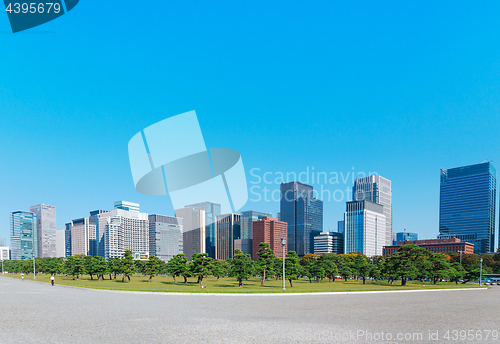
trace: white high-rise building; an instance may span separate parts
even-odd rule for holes
[[[173,256],[183,252],[183,231],[182,218],[155,214],[153,215],[149,215],[149,250],[151,255],[154,255],[167,263]]]
[[[189,261],[194,253],[206,253],[206,236],[205,232],[206,228],[205,211],[195,207],[190,206],[175,210],[175,216],[183,219],[183,251]]]
[[[378,175],[371,175],[366,177],[357,178],[354,183],[353,190],[353,201],[360,201],[365,200],[382,205],[383,207],[383,213],[386,220],[385,243],[386,247],[392,245],[392,194],[391,181]]]
[[[56,256],[54,257],[65,257],[65,229],[63,228],[64,229],[59,229],[54,232],[56,232],[55,236],[56,246]]]
[[[115,203],[115,207],[121,207],[114,209],[107,213],[103,213],[99,214],[99,224],[106,218],[107,222],[105,226],[104,241],[105,250],[104,255],[107,261],[110,258],[123,258],[124,251],[128,250],[132,251],[135,259],[147,259],[149,256],[149,227],[148,214],[139,212],[139,204],[130,202],[119,201]],[[128,205],[126,210],[124,206],[125,202]]]
[[[383,246],[386,246],[386,218],[384,214],[382,205],[365,200],[361,201],[357,201],[347,202],[346,211],[344,216],[345,226],[345,254],[358,252],[370,257],[376,255],[382,255]]]
[[[37,219],[37,245],[38,257],[42,258],[45,257],[55,257],[56,255],[55,239],[56,221],[56,207],[54,206],[43,204],[38,204],[30,207],[30,212],[36,215]]]
[[[4,246],[0,246],[0,260],[8,260],[10,259],[9,248],[9,247]]]

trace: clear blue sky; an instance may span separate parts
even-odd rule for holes
[[[2,55],[0,67],[0,237],[9,237],[8,212],[29,209],[30,205],[41,203],[56,205],[58,229],[71,219],[87,216],[90,210],[112,208],[114,200],[139,201],[144,212],[174,215],[169,197],[141,195],[135,191],[128,162],[127,143],[136,132],[162,119],[191,110],[197,112],[207,146],[233,148],[241,152],[249,183],[257,181],[249,172],[259,167],[261,176],[266,172],[302,172],[313,167],[316,172],[359,173],[377,172],[393,182],[394,231],[401,231],[404,225],[424,238],[435,237],[438,231],[439,169],[490,161],[500,170],[500,2],[492,1],[477,3],[454,1],[331,2],[150,1],[142,3],[81,1],[75,9],[55,21],[22,33],[11,34],[6,13],[0,15],[0,42]],[[344,201],[324,201],[324,229],[334,229],[345,208]],[[243,210],[280,211],[278,202],[249,202]],[[339,185],[323,185],[332,192],[352,186],[341,181]],[[269,190],[277,190],[280,186],[272,183]]]

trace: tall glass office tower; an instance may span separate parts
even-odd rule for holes
[[[383,213],[386,219],[385,242],[386,247],[392,245],[392,192],[391,181],[378,175],[371,175],[366,177],[357,178],[354,183],[353,190],[353,201],[358,201],[365,200],[382,205],[383,207]]]
[[[10,213],[11,253],[11,259],[19,260],[24,259],[31,259],[34,257],[38,257],[37,232],[37,219],[36,215],[30,212],[19,211]]]
[[[439,226],[440,238],[454,237],[473,244],[475,253],[485,253],[494,251],[495,241],[495,220],[496,198],[496,171],[490,162],[449,169],[441,169],[440,178],[440,217]]]
[[[289,250],[294,251],[301,257],[308,253],[314,253],[314,237],[319,235],[323,230],[323,202],[313,197],[313,187],[299,182],[281,183],[280,208],[280,221],[287,222],[288,226],[287,245]]]
[[[185,207],[192,207],[200,209],[205,211],[205,245],[206,253],[212,258],[216,259],[216,248],[217,244],[216,231],[216,216],[221,215],[221,204],[209,202],[203,202],[200,203],[188,205]]]
[[[30,212],[36,215],[37,221],[37,249],[38,257],[42,258],[49,257],[55,257],[56,255],[55,239],[56,223],[56,207],[54,206],[43,204],[37,204],[39,205],[30,206]]]

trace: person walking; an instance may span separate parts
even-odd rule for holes
[[[51,281],[51,285],[54,286],[55,280],[55,278],[52,274],[50,279]]]
[[[21,274],[22,281],[24,281],[24,274]]]

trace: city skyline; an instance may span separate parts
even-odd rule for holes
[[[131,137],[154,122],[195,109],[207,147],[231,147],[241,153],[250,189],[254,185],[279,193],[279,184],[256,183],[252,170],[263,179],[265,173],[299,173],[314,171],[339,174],[339,184],[322,185],[339,197],[352,182],[343,183],[341,175],[375,172],[393,181],[393,231],[409,230],[424,238],[434,238],[439,232],[439,168],[474,164],[485,160],[500,161],[498,134],[500,126],[499,47],[493,44],[500,37],[500,24],[494,14],[500,9],[497,3],[471,8],[469,3],[459,1],[452,4],[430,3],[388,5],[320,2],[306,6],[278,6],[271,3],[252,8],[232,2],[214,4],[202,3],[188,10],[179,3],[159,3],[155,12],[139,15],[132,11],[108,18],[104,15],[114,11],[113,4],[102,2],[100,12],[82,5],[70,14],[31,31],[45,34],[2,35],[2,44],[8,53],[0,70],[0,110],[4,124],[0,127],[2,193],[0,219],[0,237],[8,237],[9,211],[27,210],[30,205],[43,203],[56,205],[58,230],[69,220],[85,216],[87,209],[106,209],[111,200],[128,199],[139,203],[151,213],[175,216],[169,197],[140,195],[134,188],[126,146]],[[345,209],[345,198],[340,202],[324,200],[325,230],[333,230]],[[256,209],[277,214],[279,202],[249,201],[240,211]],[[131,33],[113,40],[100,33],[117,31]],[[10,31],[8,20],[0,21],[0,31]],[[38,51],[38,62],[34,64],[29,51]],[[96,26],[84,31],[90,17]],[[319,191],[322,184],[310,182]]]

